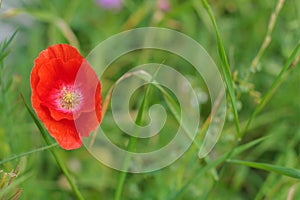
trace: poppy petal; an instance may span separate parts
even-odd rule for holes
[[[31,73],[30,80],[32,91],[31,101],[34,109],[37,115],[44,124],[49,133],[58,143],[61,147],[68,150],[78,148],[82,145],[81,136],[85,137],[98,126],[101,120],[101,110],[102,106],[101,87],[100,83],[94,71],[79,53],[76,49],[69,45],[63,44],[59,44],[49,47],[40,53],[38,57],[34,62],[34,66]]]

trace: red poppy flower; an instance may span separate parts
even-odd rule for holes
[[[88,137],[90,132],[94,130],[99,124],[101,120],[101,107],[102,102],[101,91],[101,85],[94,71],[88,63],[79,53],[76,49],[69,45],[65,44],[60,44],[49,47],[40,53],[34,62],[34,66],[31,73],[30,80],[32,91],[31,99],[34,110],[49,132],[51,136],[55,138],[59,145],[66,150],[78,148],[82,145],[81,136]]]

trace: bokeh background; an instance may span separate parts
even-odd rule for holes
[[[5,199],[12,197],[23,199],[75,199],[73,192],[49,150],[37,151],[46,145],[36,125],[26,109],[20,94],[24,96],[26,103],[30,104],[30,86],[29,79],[34,60],[42,50],[53,44],[68,43],[74,46],[85,56],[98,44],[109,37],[122,31],[140,27],[164,27],[179,31],[189,36],[201,44],[211,56],[219,67],[223,64],[219,56],[215,30],[205,8],[200,0],[122,0],[51,0],[2,0],[0,12],[0,38],[1,44],[0,89],[0,190]],[[224,1],[208,0],[214,14],[230,65],[231,74],[233,78],[240,124],[243,128],[262,98],[267,92],[300,39],[300,2],[296,0],[277,1],[235,0]],[[121,199],[283,199],[300,199],[300,180],[286,176],[224,161],[206,171],[206,166],[234,148],[237,137],[232,109],[228,103],[227,121],[219,141],[207,159],[198,159],[197,148],[194,144],[181,158],[171,165],[158,171],[142,174],[127,174]],[[300,161],[300,65],[295,61],[283,78],[280,86],[274,90],[274,94],[254,120],[239,145],[248,144],[254,141],[262,140],[232,158],[236,159],[299,169]],[[121,57],[113,63],[101,78],[103,100],[112,85],[125,73],[134,66],[150,62],[163,63],[172,67],[184,74],[198,92],[201,112],[201,126],[209,115],[211,107],[206,87],[202,79],[188,62],[167,52],[150,50],[140,50]],[[57,149],[85,199],[113,199],[121,173],[102,164],[95,159],[83,148],[71,151]],[[166,145],[174,136],[174,130],[178,128],[178,124],[169,110],[168,120],[159,137],[147,140],[137,140],[136,152],[152,151]],[[127,146],[129,137],[121,132],[114,123],[111,113],[107,112],[101,125],[113,142],[123,148]],[[130,108],[133,117],[138,111],[138,106],[141,102],[145,88],[140,88],[132,97]],[[156,88],[147,97],[149,104],[159,103],[166,105],[165,101]],[[253,60],[258,54],[268,32],[272,39],[263,51],[257,63],[253,65]],[[268,29],[271,16],[280,2],[283,8],[276,15],[273,30]],[[4,44],[15,32],[15,36],[6,49]],[[30,151],[33,152],[7,162],[6,160]],[[200,135],[199,140],[204,137]]]

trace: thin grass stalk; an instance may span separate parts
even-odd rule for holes
[[[234,85],[230,70],[229,62],[228,61],[224,46],[221,38],[213,12],[210,6],[207,2],[206,0],[202,0],[202,3],[210,18],[214,28],[217,40],[218,47],[218,51],[222,64],[221,68],[222,74],[226,84],[230,98],[230,101],[232,106],[234,118],[238,139],[242,138],[241,137],[238,115],[236,103],[236,99],[234,89]]]
[[[131,158],[129,154],[128,153],[123,164],[122,171],[120,174],[118,183],[114,199],[116,200],[120,200],[124,185],[127,174],[126,170],[127,171],[130,161]],[[149,84],[146,89],[142,102],[135,121],[136,125],[140,126],[142,125],[144,112],[148,104],[147,102],[147,98],[149,95],[151,86],[154,76],[153,76]],[[128,143],[127,147],[127,151],[132,152],[134,149],[136,145],[137,140],[138,128],[136,128],[134,135],[134,137],[130,137],[129,143]]]

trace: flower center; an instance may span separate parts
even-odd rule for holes
[[[57,100],[60,108],[66,111],[72,111],[77,109],[79,104],[81,103],[82,96],[80,92],[70,87],[63,86],[58,96]]]

